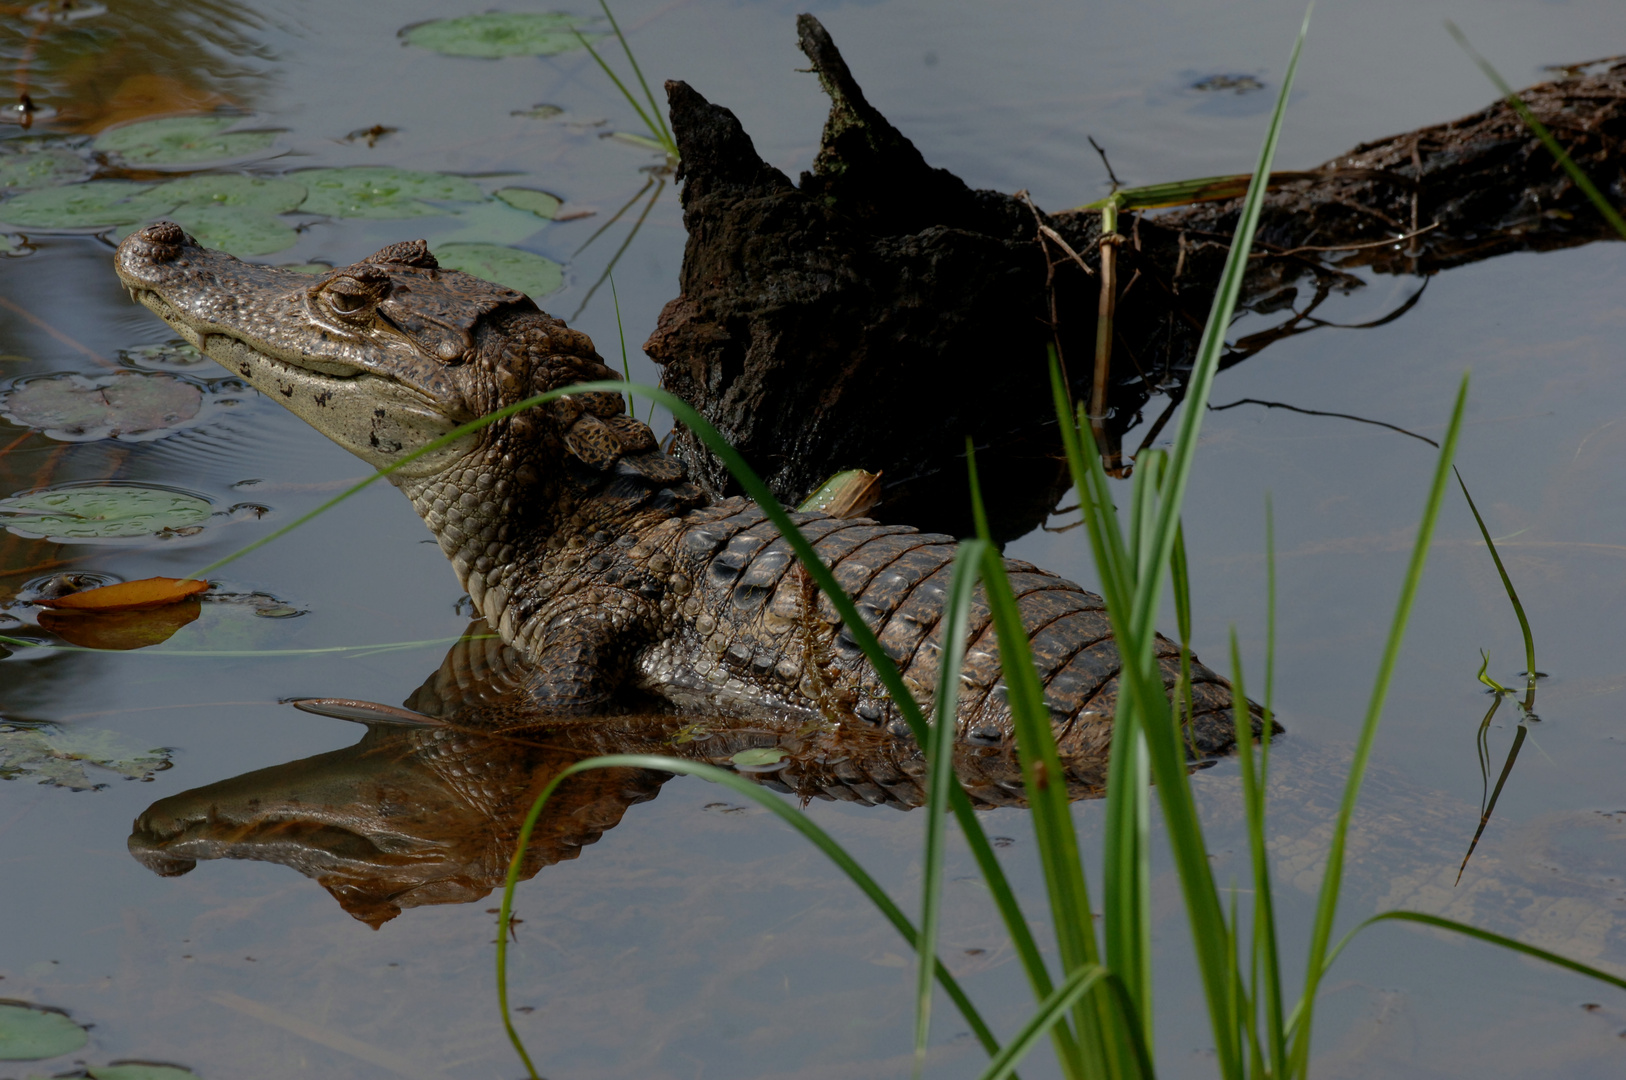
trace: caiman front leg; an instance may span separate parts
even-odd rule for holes
[[[561,617],[543,631],[539,642],[531,649],[534,672],[527,685],[528,692],[539,708],[549,712],[581,714],[599,711],[610,702],[624,682],[629,659],[621,634],[610,622],[578,609]]]

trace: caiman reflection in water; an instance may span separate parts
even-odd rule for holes
[[[352,916],[377,928],[410,907],[478,901],[502,885],[524,815],[541,790],[568,765],[608,752],[660,754],[730,768],[741,750],[778,748],[786,754],[766,771],[740,773],[790,795],[907,809],[923,804],[924,761],[910,736],[796,718],[639,714],[551,721],[526,698],[527,665],[476,622],[435,673],[399,707],[333,699],[302,700],[305,710],[366,722],[368,732],[352,747],[252,772],[157,801],[138,819],[128,845],[136,858],[160,875],[177,876],[212,858],[282,862],[320,883]],[[1585,811],[1545,815],[1474,859],[1459,882],[1462,840],[1478,815],[1474,806],[1390,771],[1374,770],[1365,787],[1387,813],[1358,815],[1350,837],[1343,909],[1351,913],[1405,907],[1445,915],[1596,963],[1626,965],[1626,921],[1611,855],[1626,836],[1626,816]],[[1272,861],[1279,880],[1309,897],[1317,890],[1348,764],[1342,755],[1287,737],[1275,747],[1269,783]],[[525,879],[578,853],[620,822],[630,806],[653,799],[672,773],[608,767],[572,776],[559,786],[538,824],[521,871]],[[977,807],[1024,806],[1020,766],[1009,744],[987,745],[963,735],[954,748],[958,777]],[[1244,814],[1232,774],[1197,780],[1217,874],[1245,873],[1245,849],[1228,846]],[[1074,745],[1062,754],[1070,798],[1085,800],[1105,793],[1105,755]]]
[[[288,864],[322,885],[356,918],[377,927],[411,906],[478,901],[502,884],[524,814],[559,771],[586,757],[614,753],[663,754],[732,769],[731,757],[747,749],[780,748],[787,755],[761,772],[741,771],[768,787],[808,799],[832,799],[907,809],[924,804],[924,760],[912,737],[792,718],[775,720],[647,714],[549,723],[526,698],[527,665],[476,622],[435,673],[399,708],[326,698],[298,702],[302,709],[366,722],[367,734],[348,748],[256,771],[157,801],[136,822],[128,846],[138,860],[164,877],[185,874],[202,859],[252,859]],[[557,790],[533,835],[522,873],[528,878],[550,864],[572,858],[619,822],[628,807],[654,798],[671,773],[609,767],[571,777]],[[956,745],[956,770],[974,805],[1023,806],[1021,771],[1013,750],[965,738]],[[1104,792],[1105,756],[1076,749],[1063,757],[1070,797],[1088,799]]]

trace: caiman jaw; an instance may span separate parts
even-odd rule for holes
[[[327,279],[242,262],[221,252],[204,249],[173,222],[161,222],[134,233],[119,246],[114,263],[120,278],[136,299],[164,319],[184,339],[368,463],[381,468],[476,416],[439,360],[424,355],[409,338],[386,330],[348,331],[312,311],[310,293]],[[424,456],[400,471],[405,477],[435,474],[466,454],[468,447],[454,445]]]

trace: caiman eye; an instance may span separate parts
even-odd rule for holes
[[[320,287],[320,300],[333,313],[349,322],[367,321],[376,306],[389,291],[388,279],[374,280],[359,276],[344,275],[333,278]]]
[[[341,314],[351,314],[364,308],[367,304],[367,297],[332,291],[327,294],[328,304],[337,312]]]

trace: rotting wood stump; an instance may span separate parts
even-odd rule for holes
[[[1095,212],[1044,213],[1024,196],[974,189],[926,160],[866,99],[828,34],[814,17],[801,15],[798,40],[832,102],[818,154],[798,184],[762,161],[734,114],[676,80],[665,85],[680,150],[686,244],[680,296],[667,304],[644,350],[662,367],[662,385],[692,403],[738,447],[783,501],[794,504],[838,468],[882,472],[883,493],[871,516],[955,535],[971,531],[963,447],[973,440],[996,534],[1010,539],[1042,523],[1068,485],[1055,427],[1046,347],[1058,349],[1076,401],[1089,399],[1098,306],[1100,215]],[[1266,200],[1242,307],[1282,316],[1275,328],[1234,342],[1222,365],[1231,367],[1281,337],[1315,327],[1314,309],[1332,293],[1361,287],[1351,269],[1421,276],[1507,252],[1575,246],[1615,235],[1510,108],[1500,102],[1460,120],[1364,144],[1275,190]],[[1156,391],[1179,402],[1241,203],[1232,200],[1171,211],[1127,214],[1119,222],[1110,414],[1103,423],[1110,454]],[[1524,100],[1610,198],[1626,196],[1626,61],[1582,65],[1523,93]],[[737,486],[693,434],[680,429],[675,446],[698,481],[716,495],[737,493]]]

